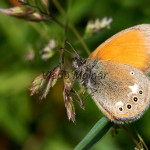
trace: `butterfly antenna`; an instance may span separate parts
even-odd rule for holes
[[[80,56],[77,52],[69,41],[64,42],[69,45],[78,57],[80,58]]]

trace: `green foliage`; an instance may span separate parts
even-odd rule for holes
[[[33,79],[44,71],[50,70],[56,66],[60,60],[60,53],[59,52],[55,54],[47,61],[43,61],[39,52],[46,46],[50,39],[57,39],[58,47],[62,47],[64,39],[64,30],[49,18],[49,22],[46,23],[42,22],[35,23],[21,20],[0,14],[0,69],[0,98],[0,149],[48,150],[73,149],[83,138],[97,121],[103,116],[94,103],[89,97],[85,103],[85,112],[75,104],[76,112],[76,125],[68,121],[64,104],[62,92],[63,90],[63,85],[62,80],[59,80],[46,99],[39,104],[38,97],[36,96],[30,97],[29,88]],[[93,0],[79,0],[73,1],[69,0],[65,2],[60,0],[58,4],[56,0],[51,1],[48,6],[43,3],[39,0],[36,1],[30,0],[34,5],[37,4],[42,12],[46,9],[43,8],[48,7],[53,16],[59,20],[64,26],[67,22],[71,23],[70,28],[67,33],[67,38],[83,57],[87,57],[88,50],[92,51],[101,43],[109,37],[120,30],[137,24],[146,23],[150,23],[150,1],[136,0],[119,1],[103,0],[99,1]],[[111,150],[124,149],[133,149],[135,146],[126,133],[121,129],[119,129],[119,133],[112,138],[110,130],[94,147],[90,148],[94,150],[103,149]],[[97,18],[101,19],[106,16],[114,18],[110,29],[101,32],[92,36],[84,36],[86,23],[90,20]],[[144,116],[138,121],[130,125],[126,125],[130,132],[136,137],[135,129],[136,129],[146,143],[147,146],[150,147],[150,123],[149,119],[150,111],[148,110]],[[73,32],[74,26],[79,33],[83,37],[88,49],[83,45],[75,33]],[[0,0],[0,8],[8,8],[12,7],[10,2],[5,0]],[[34,52],[34,59],[29,59],[29,52]],[[63,10],[59,9],[59,3],[66,12],[65,14]],[[68,62],[72,59],[68,56]]]
[[[106,118],[104,117],[98,121],[89,132],[85,137],[75,148],[75,150],[89,149],[103,137],[109,130],[112,127],[112,123]]]

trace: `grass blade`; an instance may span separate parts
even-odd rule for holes
[[[83,139],[75,148],[74,150],[82,150],[86,149],[86,150],[90,148],[102,138],[108,131],[111,127],[112,127],[113,123],[109,121],[106,117],[104,117],[100,119],[93,127],[89,132]]]

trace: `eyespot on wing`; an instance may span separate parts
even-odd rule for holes
[[[94,87],[97,91],[92,93],[92,95],[93,99],[101,111],[112,121],[116,123],[127,123],[132,122],[140,118],[144,113],[147,109],[150,103],[150,81],[143,72],[136,68],[131,66],[122,64],[120,63],[102,60],[98,60],[96,64],[92,69],[91,72],[96,74],[97,75],[102,72],[103,74],[107,74],[104,79],[98,78],[96,80],[96,84],[91,85],[93,86],[88,86],[91,84],[87,84],[87,90],[88,88],[89,92],[92,92]],[[95,62],[91,59],[87,59],[87,65],[92,63]],[[91,79],[90,78],[87,82],[92,83]]]

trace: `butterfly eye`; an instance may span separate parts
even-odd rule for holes
[[[133,99],[136,103],[138,100],[138,98],[137,97],[133,97]]]
[[[143,90],[142,92],[140,89],[139,94],[143,94]]]
[[[76,58],[73,58],[72,64],[72,68],[75,69],[77,69],[83,65],[82,59],[78,57],[74,57]]]
[[[131,109],[131,105],[129,103],[127,106],[128,109]]]

